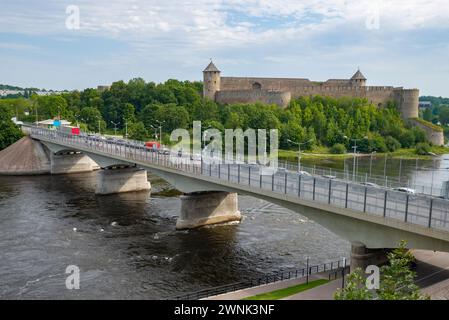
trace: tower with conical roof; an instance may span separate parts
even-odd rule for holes
[[[366,86],[366,82],[367,80],[363,74],[361,72],[359,68],[356,73],[351,77],[350,81],[352,86]]]
[[[214,64],[212,60],[211,61],[207,67],[203,71],[203,97],[208,98],[212,100],[215,100],[215,96],[216,92],[220,90],[220,80],[221,78],[220,71]]]

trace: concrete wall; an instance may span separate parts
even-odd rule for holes
[[[81,153],[76,153],[73,151],[65,153],[56,153],[56,154],[52,152],[50,157],[51,161],[51,174],[65,174],[86,172],[90,172],[94,170],[97,165],[87,156]]]
[[[133,168],[113,169],[107,169],[109,170],[102,169],[97,172],[97,180],[96,189],[95,193],[103,195],[109,194],[129,192],[150,190],[151,186],[147,178],[147,171],[143,169],[137,168],[131,167]]]
[[[179,229],[190,229],[212,224],[223,223],[241,220],[241,215],[238,209],[238,199],[236,193],[220,192],[203,192],[201,193],[194,193],[181,196],[182,203],[180,216],[177,221],[176,228]]]

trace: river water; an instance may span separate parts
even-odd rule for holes
[[[154,176],[149,176],[152,186],[151,193],[134,193],[106,196],[95,196],[95,173],[69,175],[24,177],[0,177],[0,299],[72,299],[114,298],[121,299],[159,299],[255,277],[277,270],[304,267],[307,255],[311,264],[320,263],[349,256],[350,244],[299,214],[255,198],[239,195],[239,206],[244,218],[241,224],[211,227],[186,231],[175,231],[175,225],[180,207],[179,194],[164,181]],[[384,158],[360,158],[357,166],[359,174],[383,175],[384,169],[389,176],[401,176],[402,181],[415,181],[428,184],[433,180],[436,186],[449,179],[449,155],[445,155],[433,161],[388,160],[386,168]],[[81,272],[80,290],[68,290],[65,285],[67,265],[77,265]],[[324,166],[351,171],[352,159],[341,161],[323,159],[319,161],[304,161],[304,165]]]
[[[153,176],[148,177],[152,183],[152,192],[102,196],[94,195],[95,173],[69,175],[24,177],[0,177],[0,298],[7,299],[101,299],[105,298],[130,299],[160,299],[175,295],[239,281],[282,269],[299,268],[304,267],[307,255],[311,264],[324,262],[349,256],[350,244],[297,213],[248,196],[239,196],[239,206],[244,218],[240,224],[205,228],[186,231],[175,231],[176,218],[180,209],[180,198],[167,183]],[[80,290],[68,290],[65,285],[66,277],[65,271],[68,264],[80,267]]]

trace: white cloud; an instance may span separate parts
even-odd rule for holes
[[[36,0],[27,5],[22,0],[5,4],[0,15],[0,29],[22,33],[38,33],[51,34],[70,33],[91,34],[114,37],[119,37],[133,41],[151,41],[151,39],[169,38],[173,41],[184,41],[196,46],[216,45],[221,46],[246,45],[250,43],[266,43],[276,39],[312,35],[316,32],[329,30],[346,24],[356,29],[363,29],[368,16],[379,9],[381,27],[386,31],[409,30],[426,27],[449,27],[449,4],[447,0],[390,0],[310,0],[306,1],[288,0],[198,0],[194,1],[174,0],[134,0],[126,1],[96,0],[73,0],[69,1],[50,1],[43,5]],[[64,22],[66,17],[65,7],[70,4],[79,5],[81,17],[81,31],[64,30]],[[272,25],[269,19],[288,19],[288,22]],[[230,23],[238,14],[240,23]]]

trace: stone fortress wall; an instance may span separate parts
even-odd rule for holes
[[[303,78],[271,78],[249,77],[221,77],[221,71],[211,62],[203,72],[204,84],[203,95],[219,103],[225,104],[232,103],[251,103],[260,102],[270,104],[276,104],[282,107],[287,107],[291,99],[303,96],[319,95],[337,98],[344,97],[355,97],[366,98],[369,102],[381,107],[385,105],[390,101],[395,101],[399,107],[403,118],[408,119],[418,118],[419,89],[405,89],[401,87],[383,86],[366,86],[366,79],[359,70],[349,79],[330,79],[324,82],[318,82]],[[441,132],[430,133],[431,129],[426,128],[426,132],[433,143],[439,145],[444,144],[444,138]]]

